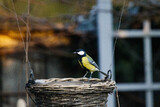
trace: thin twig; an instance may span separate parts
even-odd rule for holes
[[[0,3],[0,6],[9,11],[15,13],[15,12],[4,5]]]
[[[28,0],[28,4],[27,15],[27,19],[26,23],[27,21],[26,26],[27,31],[26,38],[26,80],[28,83],[28,79],[29,65],[28,67],[29,61],[28,55],[29,43],[29,21],[30,7],[30,0]],[[29,99],[28,94],[26,95],[27,99],[27,107],[29,107]]]
[[[0,3],[0,6],[7,10],[8,11],[14,14],[15,16],[16,13],[15,12],[4,5]],[[17,15],[17,18],[21,20],[25,25],[27,24],[24,20],[24,19]]]
[[[19,22],[18,17],[16,12],[15,5],[13,0],[10,1],[12,1],[12,5],[14,10],[13,12],[15,15],[17,23],[18,28],[23,42],[24,48],[24,50],[26,54],[26,81],[28,81],[28,62],[27,64],[28,60],[28,43],[27,41],[25,46],[25,44],[22,33]],[[29,107],[29,97],[26,91],[27,105],[27,107]],[[13,10],[8,9],[11,11]],[[6,9],[7,9],[7,8],[6,7]]]
[[[12,10],[7,8],[4,6],[2,6],[14,13],[14,15],[15,15],[18,28],[20,34],[24,47],[24,51],[26,51],[25,43],[23,38],[22,31],[20,27],[19,21],[16,11],[15,6],[13,0],[10,1],[12,1],[12,5],[14,10],[13,12]]]
[[[120,107],[119,97],[118,92],[118,88],[116,86],[116,95],[118,107]]]
[[[117,31],[118,34],[120,29],[123,13],[124,13],[125,5],[125,0],[123,2],[123,6],[121,12],[119,21]],[[113,52],[113,53],[111,58],[112,58],[114,57],[116,45],[118,40],[118,36],[117,35],[114,43]],[[109,67],[111,70],[112,62],[113,64],[112,60],[114,59],[111,59],[111,64],[110,65]]]

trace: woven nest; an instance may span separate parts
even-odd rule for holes
[[[85,107],[106,107],[107,99],[109,93],[112,93],[115,87],[115,82],[110,80],[108,80],[106,81],[95,78],[93,78],[89,80],[86,78],[53,78],[51,79],[46,79],[36,80],[36,84],[30,86],[29,91],[35,95],[35,97],[36,105],[39,107],[62,107],[60,106],[67,107],[72,107],[76,106]]]

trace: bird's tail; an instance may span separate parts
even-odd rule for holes
[[[105,76],[105,80],[110,79],[112,78],[112,74],[110,68],[107,72],[107,74],[101,71],[98,71]]]

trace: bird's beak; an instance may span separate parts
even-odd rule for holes
[[[76,54],[78,52],[73,52],[73,54]]]

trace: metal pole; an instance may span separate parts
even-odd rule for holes
[[[145,22],[144,20],[144,26],[143,30],[146,35],[146,37],[144,39],[144,58],[145,66],[144,64],[145,70],[145,82],[148,87],[152,86],[152,50],[151,39],[152,38],[148,37],[148,33],[150,32],[150,23],[147,19]],[[146,91],[146,107],[153,107],[153,91],[149,89]]]
[[[110,64],[113,63],[113,56],[112,58],[113,53],[111,52],[113,52],[112,48],[113,44],[112,45],[113,40],[112,42],[113,29],[112,24],[113,24],[112,19],[112,12],[111,14],[112,5],[111,0],[98,0],[97,3],[98,13],[98,17],[97,21],[98,25],[98,37],[99,53],[99,62],[100,68],[102,71],[107,73],[107,72],[109,69]],[[114,95],[110,96],[109,95],[108,106],[109,107],[116,107],[114,106],[115,102],[114,104],[114,99],[113,97]],[[100,74],[100,78],[103,78],[103,75]],[[114,77],[114,73],[112,68],[113,77]],[[113,69],[113,66],[112,67]]]
[[[151,51],[151,38],[150,37],[146,37],[145,39],[144,37],[144,51],[145,65],[145,73],[146,77],[145,75],[145,81],[147,85],[147,86],[151,86],[152,82],[152,74],[151,70],[152,72],[151,61],[151,56],[152,58]],[[147,90],[146,93],[146,107],[153,107],[153,92],[151,90]]]

